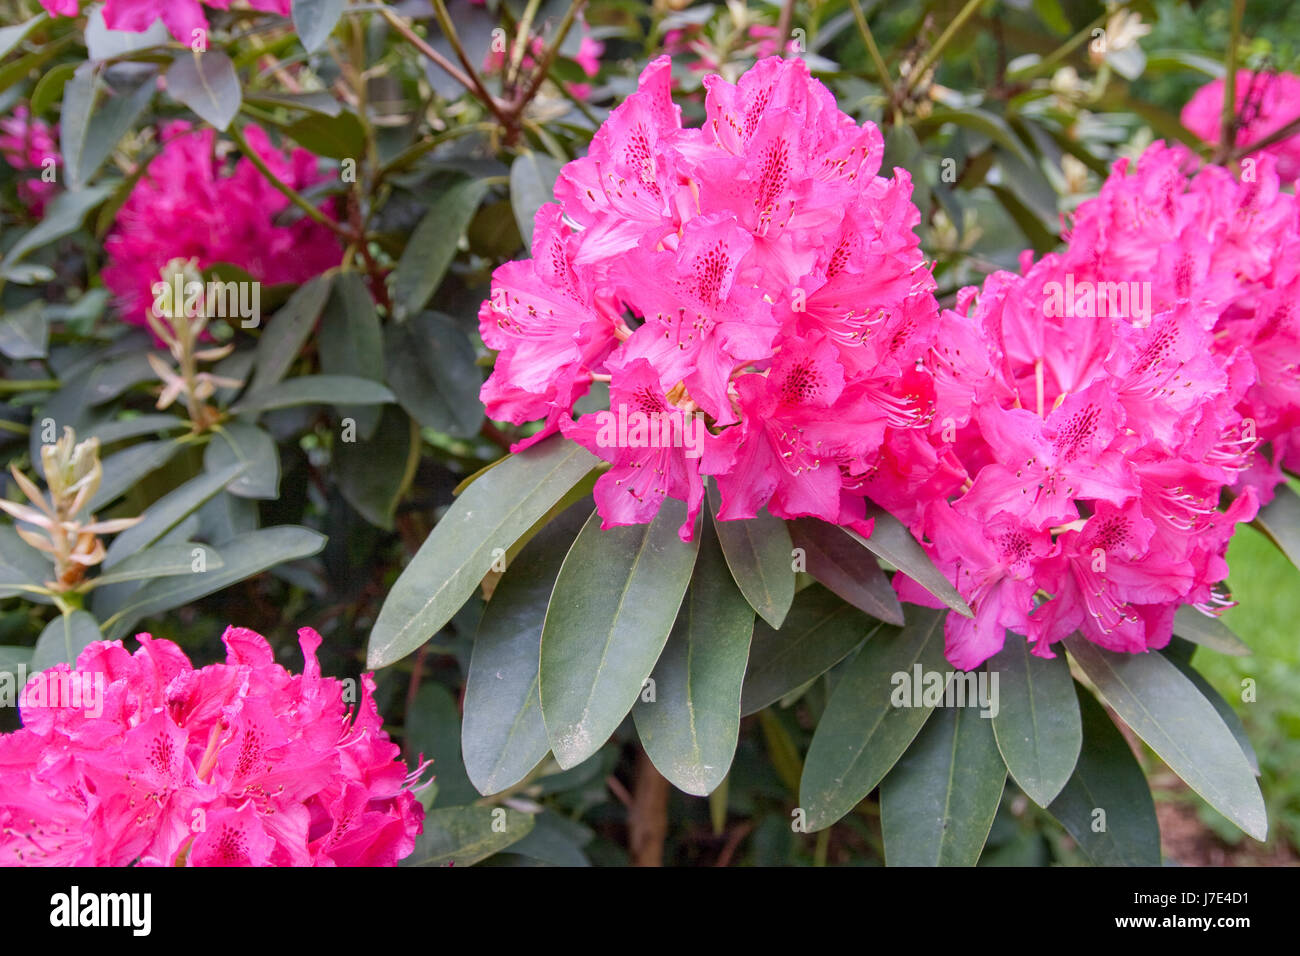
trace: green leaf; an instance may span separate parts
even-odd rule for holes
[[[163,496],[147,508],[139,523],[117,534],[108,548],[102,566],[104,570],[111,569],[163,537],[185,518],[218,493],[247,466],[235,463],[220,471],[199,475]]]
[[[440,285],[457,252],[459,242],[469,225],[488,188],[485,182],[475,179],[456,184],[440,195],[432,204],[411,235],[393,273],[393,299],[397,318],[401,320],[420,311]]]
[[[535,216],[541,206],[552,200],[555,183],[562,167],[560,162],[549,155],[532,152],[525,152],[516,157],[511,166],[510,175],[511,201],[518,227],[526,248],[531,248]]]
[[[210,473],[224,472],[235,465],[247,466],[226,485],[226,490],[237,496],[262,500],[273,500],[279,497],[280,464],[278,449],[271,435],[254,425],[238,421],[231,421],[219,427],[206,447],[203,460],[204,470]]]
[[[0,598],[8,598],[22,594],[26,600],[37,601],[38,597],[23,589],[43,586],[44,582],[53,577],[53,565],[47,557],[23,541],[17,533],[13,524],[0,524]],[[51,603],[46,599],[40,603]]]
[[[601,516],[592,514],[566,557],[556,581],[541,637],[539,695],[552,750],[562,769],[572,768],[596,752],[624,719],[642,691],[667,640],[687,588],[698,551],[698,533],[689,544],[680,539],[677,531],[687,516],[685,503],[666,498],[652,523],[601,530]]]
[[[413,479],[419,461],[420,439],[418,426],[400,408],[385,406],[376,433],[367,442],[337,441],[334,446],[333,473],[343,497],[370,523],[385,530],[392,530],[397,505]]]
[[[867,517],[875,519],[871,538],[865,538],[846,528],[847,533],[865,547],[910,577],[946,605],[964,616],[973,618],[973,613],[956,589],[935,565],[908,529],[892,515],[876,506],[867,504]]]
[[[445,686],[435,681],[426,681],[420,687],[405,716],[404,755],[413,766],[419,755],[430,761],[437,788],[433,806],[448,806],[471,803],[477,796],[466,774],[461,754],[461,717],[456,700]]]
[[[1256,522],[1266,534],[1291,561],[1296,567],[1300,568],[1300,497],[1289,485],[1283,484],[1277,487],[1274,499],[1257,514]]]
[[[1176,635],[1194,643],[1208,647],[1221,653],[1237,656],[1245,656],[1251,653],[1250,649],[1220,618],[1207,616],[1189,605],[1180,606],[1174,618],[1173,630]]]
[[[308,91],[297,93],[286,93],[264,90],[260,90],[255,93],[246,90],[244,99],[247,104],[258,106],[285,107],[330,117],[338,116],[344,108],[331,93],[323,90]]]
[[[165,74],[167,92],[176,100],[190,109],[203,120],[218,130],[225,131],[238,112],[242,98],[239,78],[232,60],[221,49],[211,49],[203,52],[187,50],[180,52]]]
[[[183,420],[173,415],[161,414],[142,414],[131,418],[109,421],[85,430],[77,436],[82,440],[94,437],[99,439],[101,445],[106,446],[126,439],[159,434],[183,429],[187,426]]]
[[[1029,643],[1018,635],[1008,633],[1002,650],[985,664],[990,680],[998,679],[997,697],[999,705],[992,722],[998,748],[1014,780],[1036,804],[1045,808],[1056,798],[1074,771],[1081,745],[1081,725],[1068,664],[1063,654],[1048,660],[1031,654]]]
[[[30,673],[30,664],[33,651],[32,647],[0,646],[0,675],[10,674],[15,676],[26,673]],[[15,679],[14,684],[23,683]],[[14,686],[15,691],[20,688]]]
[[[1083,742],[1077,766],[1067,785],[1048,808],[1093,863],[1099,866],[1159,866],[1161,858],[1159,829],[1154,804],[1143,772],[1127,742],[1100,705],[1081,687],[1076,685],[1076,698],[1080,709]]]
[[[1001,116],[981,109],[967,107],[960,110],[942,108],[934,110],[914,125],[918,135],[923,136],[947,123],[964,127],[982,135],[1004,147],[1013,153],[1025,163],[1033,162],[1022,143]]]
[[[220,555],[209,546],[187,544],[157,545],[125,559],[112,570],[100,575],[91,581],[95,587],[129,581],[166,577],[194,573],[195,549],[202,547],[203,559],[208,570],[219,570],[224,563]]]
[[[6,56],[16,48],[37,25],[48,19],[47,13],[41,13],[23,22],[0,29],[0,60]]]
[[[639,696],[632,710],[636,728],[648,756],[662,775],[684,792],[702,796],[711,793],[724,780],[736,750],[740,720],[740,698],[754,623],[754,612],[733,581],[711,520],[705,517],[695,571],[668,640],[651,675],[655,692],[653,702]]]
[[[803,549],[807,572],[841,598],[875,618],[900,627],[904,622],[903,612],[891,584],[873,556],[842,528],[812,517],[803,517],[787,524],[794,547]]]
[[[44,357],[47,353],[49,334],[49,324],[44,313],[44,303],[38,300],[0,316],[0,352],[13,360],[24,360]]]
[[[114,94],[100,100],[99,93],[102,87],[98,64],[88,62],[81,65],[65,85],[60,120],[60,144],[63,160],[63,172],[74,195],[88,182],[117,144],[147,109],[156,88],[157,70],[146,70],[126,81],[115,81]],[[101,199],[109,193],[110,187],[103,188]]]
[[[791,538],[784,521],[771,516],[764,508],[755,518],[716,522],[716,529],[727,564],[742,593],[760,617],[774,629],[779,629],[789,612],[794,595],[795,576],[793,567]],[[708,494],[715,517],[720,509],[720,495],[715,482],[710,482]]]
[[[469,597],[500,554],[504,552],[575,485],[599,463],[587,450],[556,435],[512,457],[482,476],[456,499],[394,584],[380,612],[370,636],[367,667],[375,669],[389,665],[415,650],[448,622]]]
[[[593,509],[590,501],[575,504],[541,530],[507,567],[483,613],[473,647],[465,692],[462,745],[466,770],[477,791],[486,795],[497,793],[519,782],[546,756],[550,746],[540,707],[538,688],[541,634],[555,581],[566,554]]]
[[[465,333],[451,320],[435,313],[422,313],[403,323],[390,325],[386,333],[385,351],[388,382],[402,407],[421,425],[458,437],[470,437],[478,433],[484,420],[484,411],[478,397],[483,381],[475,361],[474,347]]]
[[[1159,653],[1119,654],[1102,649],[1076,634],[1065,641],[1068,651],[1108,704],[1188,785],[1228,819],[1261,842],[1269,829],[1264,804],[1254,774],[1231,732],[1213,706],[1169,660]]]
[[[1061,239],[1049,229],[1034,211],[1007,186],[994,184],[987,185],[1012,220],[1020,230],[1035,252],[1041,254],[1054,250]]]
[[[100,186],[59,193],[48,206],[44,216],[38,224],[19,237],[5,256],[2,267],[7,269],[28,253],[74,232],[79,228],[87,213],[102,201],[112,191],[110,186]]]
[[[318,342],[321,371],[328,375],[348,375],[383,384],[385,376],[383,331],[379,316],[364,279],[356,271],[337,275],[321,321]],[[374,434],[382,409],[339,406],[339,413],[343,418],[353,418],[361,435],[367,438]]]
[[[298,377],[263,388],[246,396],[231,409],[232,414],[249,415],[275,409],[312,404],[350,405],[376,405],[395,401],[393,394],[381,384],[360,377],[337,375],[311,375]]]
[[[775,630],[761,620],[755,622],[741,700],[741,713],[748,715],[763,709],[828,670],[844,658],[867,637],[878,624],[860,611],[819,585],[813,585],[799,592],[781,629]]]
[[[259,338],[256,351],[256,365],[250,386],[250,392],[257,392],[282,380],[313,330],[332,288],[334,273],[325,273],[298,287],[283,306],[276,313]]]
[[[147,476],[170,461],[180,450],[182,446],[173,441],[160,440],[136,444],[102,459],[103,478],[97,492],[91,500],[89,507],[91,513],[97,512],[136,485]]]
[[[929,720],[900,760],[880,784],[881,826],[887,864],[894,866],[973,866],[978,862],[1000,802],[1007,774],[998,750],[990,720],[981,716],[978,706],[941,707]]]
[[[91,614],[83,610],[74,610],[66,614],[61,614],[50,621],[37,640],[29,666],[29,673],[39,672],[60,663],[74,664],[79,654],[91,643],[104,639],[98,623]]]
[[[417,838],[415,850],[401,865],[406,866],[469,866],[505,849],[523,838],[533,828],[533,816],[516,810],[504,808],[470,806],[437,808],[426,813],[422,834]]]
[[[134,593],[127,602],[105,625],[107,639],[118,639],[140,619],[190,603],[281,564],[315,554],[325,546],[326,537],[306,528],[290,524],[240,533],[222,544],[223,567],[182,577],[164,578],[152,581]]]
[[[1229,729],[1256,777],[1260,775],[1258,758],[1240,717],[1230,703],[1221,696],[1195,668],[1191,663],[1191,657],[1195,649],[1187,644],[1186,658],[1171,652],[1179,642],[1177,638],[1166,650],[1166,656],[1196,687],[1211,704]]]
[[[947,675],[947,665],[943,656],[945,612],[909,606],[907,625],[900,631],[883,629],[866,642],[838,679],[808,749],[800,786],[800,806],[806,811],[808,828],[816,831],[836,822],[851,810],[879,784],[916,737],[933,709],[919,689],[910,686],[920,675]],[[905,675],[909,683],[903,684],[898,675]],[[922,676],[922,690],[928,681]]]
[[[305,50],[309,53],[313,53],[323,47],[340,19],[346,4],[346,0],[293,0],[291,10],[294,27]]]
[[[356,159],[365,154],[365,130],[356,114],[348,110],[342,110],[336,117],[317,113],[310,114],[290,124],[286,131],[297,143],[315,154],[337,160]]]

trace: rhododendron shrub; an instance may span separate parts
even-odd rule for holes
[[[61,162],[55,133],[48,123],[31,117],[29,107],[20,103],[14,109],[12,115],[0,117],[0,154],[12,169],[25,174],[18,185],[18,196],[36,218],[41,216],[48,201],[58,191],[57,170]]]
[[[595,484],[596,501],[606,527],[650,522],[667,496],[688,502],[682,536],[688,539],[703,497],[704,475],[714,475],[722,492],[722,519],[753,517],[762,506],[780,517],[814,516],[844,525],[863,522],[863,477],[875,467],[887,430],[918,428],[928,416],[928,378],[915,367],[931,341],[937,318],[933,286],[913,229],[919,220],[906,170],[878,177],[883,145],[878,129],[849,119],[800,60],[763,59],[734,86],[710,75],[704,124],[684,129],[670,95],[670,62],[664,57],[645,69],[637,89],[596,133],[589,155],[564,167],[556,187],[557,203],[538,210],[531,259],[502,266],[479,316],[483,341],[500,353],[482,394],[490,416],[518,423],[544,417],[548,425],[520,448],[558,429],[614,465]],[[702,415],[708,427],[701,454],[649,440],[605,441],[602,426],[610,415]],[[574,406],[595,380],[609,381],[610,410],[574,416]]]
[[[79,654],[74,668],[62,663],[31,678],[19,699],[24,729],[0,737],[0,863],[5,865],[286,866],[393,865],[411,853],[422,829],[423,811],[412,789],[416,778],[398,758],[399,748],[389,740],[374,702],[372,675],[362,675],[360,701],[345,702],[345,682],[322,676],[315,654],[322,638],[308,627],[298,633],[305,666],[295,675],[276,663],[268,641],[246,628],[230,627],[223,636],[227,661],[196,669],[176,644],[141,634],[134,655],[120,641],[93,643]]]

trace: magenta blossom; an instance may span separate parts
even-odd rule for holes
[[[886,435],[924,427],[933,403],[933,384],[920,362],[938,326],[934,284],[918,247],[910,178],[901,170],[890,180],[877,175],[884,146],[878,129],[852,121],[800,60],[763,59],[734,85],[708,76],[704,126],[685,129],[671,97],[671,62],[664,56],[647,66],[632,94],[597,131],[588,154],[563,168],[555,189],[557,201],[537,214],[532,260],[501,266],[479,316],[483,340],[499,356],[481,395],[491,416],[518,424],[544,418],[543,436],[558,429],[615,464],[597,485],[597,505],[605,526],[649,522],[666,496],[688,502],[688,517],[679,532],[689,538],[703,497],[702,474],[717,475],[724,519],[752,516],[763,506],[782,518],[809,515],[852,524],[865,518],[864,499]],[[686,416],[704,431],[698,447],[644,442],[624,428],[626,449],[602,444],[599,415]],[[574,404],[596,382],[609,382],[610,409],[573,420]]]
[[[1300,117],[1300,77],[1288,73],[1256,72],[1243,69],[1238,71],[1235,83],[1237,129],[1234,146],[1245,149]],[[1183,109],[1180,119],[1186,128],[1210,144],[1217,145],[1222,138],[1222,114],[1226,84],[1221,77],[1201,87]],[[1300,133],[1296,133],[1257,152],[1275,158],[1279,178],[1284,182],[1295,182],[1300,176]]]
[[[103,13],[105,24],[109,29],[140,33],[147,31],[156,21],[162,20],[174,38],[187,45],[199,38],[205,38],[208,28],[208,22],[202,4],[196,0],[106,0]],[[42,6],[53,16],[76,17],[79,11],[79,0],[40,0]],[[249,8],[290,17],[292,0],[246,0]],[[206,6],[222,10],[230,9],[230,0],[204,0]]]
[[[39,218],[43,214],[46,204],[58,190],[56,170],[62,163],[53,127],[41,120],[32,118],[26,104],[20,104],[14,107],[11,115],[0,118],[0,154],[13,170],[29,174],[18,183],[18,198],[27,204],[33,216]]]
[[[233,264],[264,284],[301,283],[339,263],[342,253],[332,231],[305,217],[285,226],[275,224],[276,216],[287,208],[290,201],[267,181],[246,156],[231,165],[219,157],[213,129],[193,129],[181,121],[162,128],[163,151],[153,159],[117,215],[117,225],[105,243],[108,261],[101,274],[107,287],[116,296],[125,320],[143,326],[162,267],[174,259],[195,259],[200,270],[219,263]],[[322,180],[314,155],[304,149],[278,150],[259,127],[248,126],[245,134],[250,145],[280,180],[299,190]]]
[[[0,737],[0,863],[5,865],[320,866],[391,865],[410,854],[423,825],[423,813],[411,788],[415,780],[384,731],[373,698],[373,677],[362,675],[360,700],[354,708],[344,681],[321,676],[315,653],[322,639],[308,627],[298,631],[305,669],[296,676],[276,663],[267,640],[247,629],[230,627],[224,635],[227,662],[196,669],[176,644],[141,634],[135,655],[117,641],[93,643],[79,655],[75,669],[63,663],[31,678],[19,699],[24,729]]]

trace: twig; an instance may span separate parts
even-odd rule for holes
[[[879,76],[880,83],[891,103],[894,101],[895,95],[893,84],[890,77],[888,68],[875,41],[861,6],[859,0],[850,0],[854,15]]]
[[[964,7],[941,34],[937,41],[929,48],[907,79],[906,88],[908,92],[914,89],[917,82],[934,63],[946,45],[966,23],[982,4],[985,0],[968,0]]]
[[[1215,162],[1222,163],[1232,152],[1236,143],[1237,120],[1236,115],[1236,89],[1237,55],[1240,38],[1241,24],[1244,12],[1245,0],[1233,0],[1232,17],[1225,66],[1224,98],[1221,114],[1220,142],[1215,155]]]
[[[351,231],[320,211],[298,192],[278,178],[270,169],[260,155],[249,146],[237,122],[232,122],[229,129],[232,138],[241,151],[253,164],[268,182],[297,206],[310,218],[350,241],[355,238]]]
[[[792,28],[794,0],[783,0],[777,23],[777,28],[781,55],[784,56]]]
[[[1232,162],[1246,155],[1263,149],[1300,132],[1300,115],[1270,134],[1256,141],[1241,146],[1234,149],[1229,157]]]
[[[511,110],[515,117],[519,115],[535,95],[547,76],[560,47],[566,37],[578,13],[586,6],[586,0],[572,0],[561,22],[556,34],[544,53],[527,86],[511,105]]]

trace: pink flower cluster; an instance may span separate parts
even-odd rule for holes
[[[18,186],[18,198],[28,206],[33,216],[38,218],[43,214],[45,206],[59,187],[55,181],[47,181],[42,175],[52,161],[55,167],[62,164],[53,129],[44,121],[32,118],[26,104],[20,104],[14,107],[11,115],[0,118],[0,155],[14,171],[33,173],[29,177],[22,179]]]
[[[343,682],[321,676],[315,652],[322,640],[311,628],[298,631],[305,662],[303,673],[295,676],[276,664],[266,639],[246,629],[230,627],[224,635],[228,662],[197,669],[174,643],[139,635],[141,647],[133,656],[118,642],[96,642],[81,652],[74,672],[65,663],[31,678],[20,699],[24,729],[0,737],[0,865],[392,865],[411,853],[423,825],[423,813],[410,788],[414,781],[380,724],[370,675],[362,676],[362,697],[354,715],[345,707]]]
[[[703,475],[717,476],[724,519],[751,517],[763,506],[782,518],[808,515],[852,525],[864,519],[864,480],[890,442],[923,444],[933,384],[918,362],[928,351],[938,316],[933,280],[919,250],[910,178],[900,169],[891,180],[877,176],[883,149],[878,129],[852,121],[800,60],[763,59],[734,85],[707,76],[706,120],[700,129],[684,128],[670,96],[670,60],[662,56],[643,71],[638,88],[596,133],[588,155],[565,166],[556,185],[557,204],[543,205],[536,217],[532,259],[502,265],[479,315],[482,340],[500,354],[481,395],[492,417],[517,423],[546,418],[545,434],[559,429],[614,465],[596,483],[595,496],[605,527],[652,521],[666,496],[689,504],[681,535],[688,539],[703,496]],[[608,382],[611,409],[573,418],[574,404],[597,381]],[[701,445],[679,439],[700,419]]]
[[[111,29],[140,33],[147,31],[154,22],[161,19],[176,40],[189,46],[197,35],[206,36],[208,22],[202,6],[225,10],[230,9],[230,0],[204,0],[203,4],[195,0],[106,0],[103,11],[105,25]],[[74,17],[78,15],[81,0],[39,0],[45,10],[53,16]],[[249,8],[290,17],[292,0],[246,0]]]
[[[1261,157],[1254,181],[1240,181],[1220,166],[1202,166],[1186,148],[1155,143],[1132,169],[1121,159],[1098,195],[1075,211],[1066,249],[1035,262],[1026,253],[1020,274],[994,273],[977,289],[962,290],[955,311],[944,312],[933,358],[939,397],[931,435],[948,466],[920,485],[887,487],[891,501],[915,502],[902,516],[928,540],[932,555],[977,613],[974,620],[948,616],[947,655],[955,666],[971,668],[1001,649],[1006,629],[1025,636],[1042,656],[1052,656],[1050,645],[1076,631],[1112,651],[1138,652],[1167,645],[1177,607],[1189,603],[1210,612],[1226,601],[1214,587],[1228,575],[1223,555],[1236,523],[1250,520],[1281,478],[1279,463],[1300,464],[1300,307],[1300,216],[1294,196],[1280,191],[1272,157]],[[934,600],[902,575],[895,579],[901,597],[919,604]],[[1224,492],[1233,500],[1219,511]]]
[[[195,259],[200,270],[221,262],[235,265],[263,284],[302,283],[339,263],[342,253],[332,231],[305,217],[286,227],[274,222],[290,201],[269,183],[246,156],[229,167],[211,129],[192,129],[187,122],[174,122],[162,129],[163,150],[151,163],[118,213],[115,229],[105,242],[108,261],[101,274],[107,287],[118,299],[124,319],[143,326],[162,268],[173,259]],[[297,147],[287,154],[274,147],[261,129],[250,125],[244,131],[249,144],[279,179],[299,191],[323,179],[312,152]]]
[[[1235,97],[1238,126],[1234,146],[1247,147],[1280,129],[1300,117],[1300,77],[1287,73],[1255,72],[1239,69],[1235,83]],[[1208,143],[1219,144],[1222,134],[1222,112],[1226,83],[1220,78],[1203,86],[1184,107],[1180,118],[1185,127]],[[1277,163],[1277,174],[1284,184],[1300,180],[1300,132],[1259,150],[1259,155],[1271,156]]]

